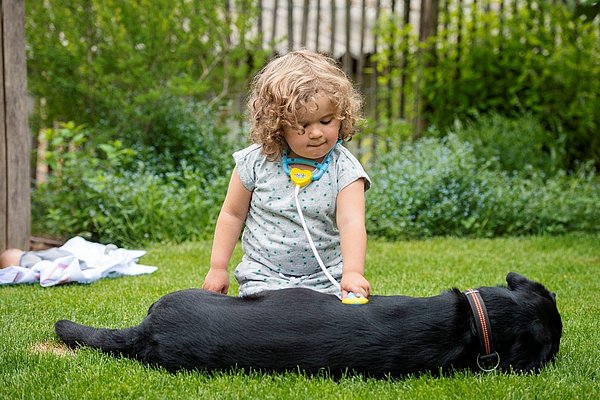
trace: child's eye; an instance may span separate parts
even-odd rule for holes
[[[320,124],[327,125],[333,120],[331,119],[327,119],[329,120],[325,120],[319,121],[322,123]]]

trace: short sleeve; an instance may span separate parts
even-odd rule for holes
[[[247,190],[252,191],[255,189],[256,176],[255,169],[257,161],[262,158],[261,146],[254,144],[246,148],[236,152],[233,155],[236,165],[236,169],[242,183]]]
[[[348,150],[342,146],[338,146],[340,151],[336,165],[337,170],[338,190],[340,191],[350,184],[361,178],[364,179],[365,186],[363,190],[367,191],[371,185],[371,181],[368,175],[356,157]]]

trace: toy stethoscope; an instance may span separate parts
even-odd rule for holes
[[[284,171],[290,178],[295,185],[295,203],[304,231],[314,255],[319,265],[326,276],[337,289],[341,291],[341,286],[329,272],[320,257],[311,236],[304,218],[298,196],[300,189],[306,186],[312,182],[320,179],[326,171],[331,161],[333,151],[341,141],[339,139],[320,164],[315,161],[302,158],[288,158],[287,152],[283,152],[282,165]],[[366,304],[369,300],[361,295],[357,296],[350,291],[341,303],[355,305]],[[290,165],[299,165],[297,164],[313,166],[315,171],[306,170],[295,167],[290,168]]]

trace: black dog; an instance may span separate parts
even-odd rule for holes
[[[56,334],[70,347],[89,346],[117,355],[123,355],[161,366],[170,371],[185,369],[209,370],[235,367],[249,369],[280,371],[301,369],[307,372],[326,370],[335,375],[349,370],[372,376],[396,376],[427,371],[436,372],[464,368],[477,369],[480,346],[477,322],[465,294],[455,289],[437,296],[428,298],[414,298],[402,296],[372,296],[368,304],[357,306],[342,304],[336,297],[305,289],[288,289],[268,292],[252,298],[236,298],[194,289],[170,293],[151,306],[147,316],[139,326],[121,330],[92,328],[64,320],[55,323]],[[559,348],[562,326],[554,295],[541,285],[515,273],[509,273],[506,278],[509,287],[483,287],[478,290],[487,308],[489,332],[499,359],[492,360],[501,370],[535,371],[554,358]]]

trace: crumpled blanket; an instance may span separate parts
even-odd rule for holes
[[[59,248],[73,254],[52,261],[44,260],[36,263],[30,269],[18,266],[11,266],[0,270],[0,285],[7,284],[35,283],[39,282],[41,286],[46,287],[72,282],[85,283],[90,283],[103,278],[111,277],[128,276],[153,273],[158,267],[137,264],[137,260],[147,252],[142,250],[129,250],[110,245],[105,245],[88,241],[76,235]]]

